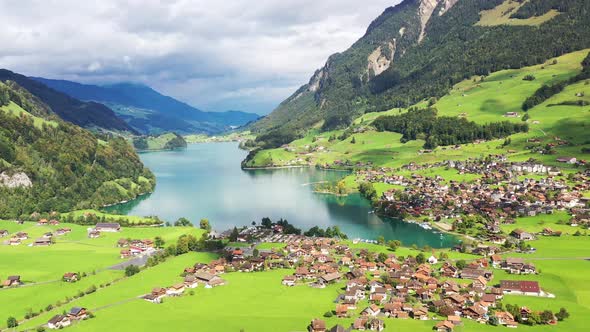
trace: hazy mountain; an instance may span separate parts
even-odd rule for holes
[[[205,133],[212,134],[221,132],[236,126],[241,126],[259,118],[257,114],[236,111],[218,112],[204,112],[185,103],[164,95],[145,85],[128,83],[124,83],[100,86],[83,84],[62,80],[55,80],[35,77],[34,79],[71,96],[83,100],[101,102],[108,106],[136,130],[146,134],[156,134],[161,132],[174,131],[182,133]]]

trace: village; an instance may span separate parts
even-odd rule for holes
[[[484,240],[503,245],[507,238],[501,234],[500,225],[514,223],[514,218],[554,213],[556,211],[566,211],[572,216],[569,222],[573,226],[590,226],[590,198],[584,196],[584,192],[590,190],[590,172],[586,170],[571,174],[566,178],[557,176],[561,174],[557,169],[533,162],[507,162],[504,156],[494,155],[482,159],[463,161],[450,161],[423,165],[409,164],[395,170],[386,168],[363,170],[357,171],[357,176],[364,181],[375,183],[384,183],[399,187],[384,192],[377,206],[377,211],[384,215],[407,219],[424,217],[438,225],[446,226],[441,221],[449,220],[454,221],[452,227],[445,229],[465,234],[469,227],[465,222],[465,216],[479,216],[485,230],[476,234],[468,234]],[[438,175],[433,177],[423,176],[415,172],[423,170],[440,168],[456,170],[460,174],[471,174],[477,177],[471,182],[449,181]],[[517,240],[531,240],[533,235],[515,233]],[[543,235],[560,235],[548,228]],[[413,172],[411,176],[395,175],[400,172]]]

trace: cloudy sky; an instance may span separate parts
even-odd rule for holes
[[[400,0],[224,0],[220,1],[188,0],[113,0],[90,1],[69,0],[0,0],[0,7],[0,66],[26,75],[65,79],[87,83],[100,84],[119,82],[141,82],[204,110],[219,111],[230,109],[267,113],[309,79],[314,70],[322,66],[329,55],[347,48],[364,33],[369,23],[387,7],[396,4]]]

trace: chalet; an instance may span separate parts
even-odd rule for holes
[[[180,283],[169,287],[166,291],[166,295],[171,296],[179,296],[184,292],[185,288],[185,284],[184,283]]]
[[[322,282],[327,284],[336,282],[342,278],[342,276],[340,273],[336,272],[332,273],[331,273],[321,276],[320,279]]]
[[[37,225],[42,226],[48,225],[49,221],[46,219],[40,219],[37,224]]]
[[[418,309],[414,309],[412,313],[413,318],[417,320],[428,320],[428,310],[425,308],[416,308]]]
[[[36,240],[35,240],[33,244],[33,246],[50,246],[52,243],[51,238],[40,238]]]
[[[493,314],[497,319],[499,325],[503,325],[509,327],[516,327],[517,324],[514,319],[513,315],[506,311],[497,311]]]
[[[381,312],[380,308],[376,305],[375,304],[371,304],[370,306],[363,310],[361,314],[367,316],[376,316]]]
[[[120,224],[118,223],[97,223],[94,229],[97,231],[102,232],[119,232],[121,228]]]
[[[18,286],[22,284],[21,279],[21,277],[17,275],[13,276],[9,276],[3,283],[4,288],[5,287]]]
[[[485,289],[487,285],[487,280],[482,276],[478,276],[472,283],[472,287],[475,289]]]
[[[335,311],[338,318],[344,318],[348,317],[348,306],[345,304],[338,304]]]
[[[310,332],[325,332],[326,330],[326,324],[324,320],[317,319],[313,319],[310,324],[308,329],[309,331]]]
[[[9,240],[9,245],[14,246],[19,245],[21,244],[21,240],[17,238],[14,238],[14,237]]]
[[[87,308],[78,307],[74,307],[68,312],[67,316],[72,320],[82,320],[87,318],[88,317],[88,313],[86,309]]]
[[[22,241],[23,240],[27,240],[29,238],[28,233],[24,232],[18,232],[12,237],[14,238]]]
[[[435,325],[435,330],[438,332],[452,332],[454,328],[455,325],[451,322],[447,320],[440,322]]]
[[[573,157],[559,157],[561,158],[557,158],[556,161],[562,163],[575,164],[577,162],[577,158]]]
[[[514,118],[519,116],[519,113],[517,112],[506,112],[504,115],[504,117],[507,117]]]
[[[63,274],[62,280],[65,282],[75,282],[79,280],[79,275],[76,273],[70,272]]]
[[[71,229],[69,228],[61,228],[57,230],[56,231],[56,235],[60,236],[63,235],[64,235],[71,232]]]
[[[147,301],[149,302],[156,303],[161,303],[161,299],[165,296],[161,296],[153,294],[147,294],[142,297],[142,298]]]
[[[501,263],[500,268],[512,274],[533,274],[537,272],[534,265],[529,263],[525,263],[522,258],[507,258]]]
[[[490,259],[493,267],[497,267],[496,268],[501,264],[502,260],[501,256],[496,254],[492,255],[491,255]]]
[[[195,276],[193,275],[186,275],[184,279],[184,284],[186,288],[194,288],[198,287],[198,282]]]
[[[123,249],[120,251],[120,255],[121,259],[123,259],[128,258],[132,256],[132,252],[128,249]]]
[[[342,325],[335,325],[328,331],[331,332],[349,332],[349,329],[344,328]]]
[[[53,219],[49,221],[50,226],[51,225],[55,225],[53,226],[58,225],[59,225],[59,221],[55,219]]]
[[[295,277],[296,275],[297,279],[309,279],[313,278],[313,274],[311,273],[307,267],[303,266],[299,267],[298,267],[295,272]]]
[[[515,229],[509,234],[513,237],[519,240],[523,240],[525,241],[530,240],[534,240],[534,235],[525,231],[521,229]]]
[[[294,286],[295,286],[297,278],[295,276],[289,275],[291,276],[285,276],[282,280],[282,285],[289,286],[289,287]]]
[[[195,274],[197,281],[205,283],[205,288],[209,288],[217,286],[222,285],[226,282],[224,280],[217,276],[206,272],[199,272]]]
[[[89,232],[88,235],[89,238],[96,238],[100,237],[100,231],[96,230],[93,230]]]
[[[500,288],[503,290],[504,294],[509,294],[528,295],[539,296],[542,292],[539,285],[537,281],[513,280],[501,280],[500,284]]]
[[[460,277],[463,279],[476,279],[481,276],[482,276],[487,279],[491,279],[491,277],[493,274],[489,271],[484,270],[479,268],[464,268],[460,273]]]
[[[47,326],[50,329],[61,329],[65,327],[67,327],[71,325],[71,321],[69,317],[65,315],[56,315],[48,321]]]
[[[368,320],[367,325],[366,325],[368,330],[373,331],[382,331],[384,328],[384,323],[382,320],[375,318],[373,318]]]
[[[451,322],[454,326],[460,325],[462,324],[461,317],[457,315],[450,315],[448,316],[447,317],[447,321]]]
[[[481,320],[484,316],[486,314],[486,310],[481,306],[477,305],[474,305],[467,308],[463,309],[463,315],[468,318],[475,320]]]
[[[0,238],[3,237],[5,237],[9,235],[9,232],[6,230],[0,230]]]
[[[433,255],[431,255],[428,259],[428,263],[433,264],[433,265],[438,263],[438,259]]]
[[[356,321],[353,322],[353,326],[352,326],[354,330],[365,331],[367,328],[368,319],[365,317],[361,317],[354,320]]]

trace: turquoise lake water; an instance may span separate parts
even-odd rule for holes
[[[157,185],[154,193],[133,201],[108,208],[108,210],[131,215],[156,215],[167,221],[173,221],[183,216],[196,223],[202,218],[208,218],[214,229],[221,231],[236,226],[250,225],[252,221],[260,222],[263,217],[269,217],[273,220],[284,219],[304,230],[317,225],[323,228],[336,225],[351,238],[375,239],[381,234],[387,239],[401,240],[404,245],[430,246],[436,248],[453,246],[457,241],[455,237],[434,232],[403,221],[382,218],[372,214],[369,202],[358,195],[343,197],[314,193],[312,182],[337,180],[347,173],[303,168],[268,170],[242,170],[239,165],[248,152],[238,149],[237,143],[218,143],[192,144],[185,150],[142,153],[141,158],[157,177]]]

